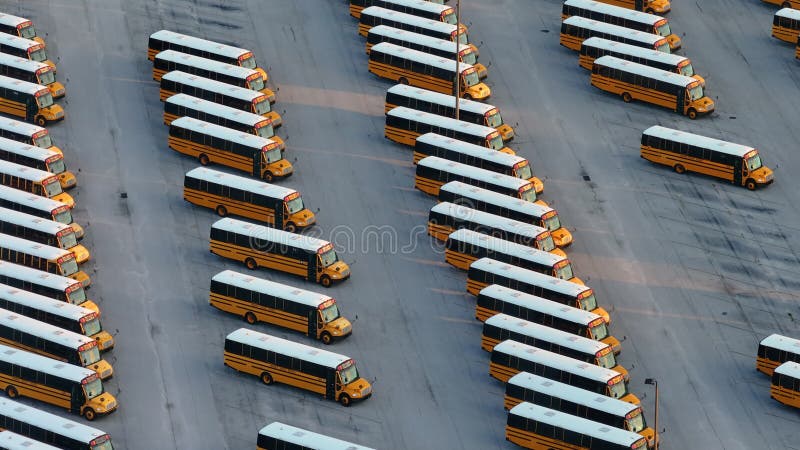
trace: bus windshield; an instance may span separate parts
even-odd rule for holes
[[[321,310],[320,312],[324,323],[328,323],[340,317],[337,303],[334,303],[329,306]]]
[[[574,276],[571,264],[567,264],[562,267],[558,269],[556,269],[556,277],[565,280],[569,280],[573,278]]]
[[[561,228],[559,216],[556,214],[551,217],[548,218],[543,221],[544,227],[551,231],[551,232]]]
[[[60,174],[66,171],[65,164],[63,158],[59,158],[48,163],[47,165],[48,171],[54,174]]]
[[[100,395],[104,392],[102,382],[98,377],[96,379],[84,385],[84,390],[86,394],[87,400],[94,398]]]
[[[693,76],[695,72],[694,73],[693,67],[691,64],[687,64],[687,65],[681,68],[680,71],[681,74],[689,77]]]
[[[458,43],[463,45],[467,45],[468,43],[468,37],[466,32],[460,32],[462,33],[458,34]]]
[[[691,101],[699,100],[700,99],[704,97],[703,87],[699,85],[695,87],[690,89],[689,90],[689,96]]]
[[[639,410],[630,418],[626,419],[627,425],[628,430],[632,432],[637,433],[643,430],[645,425],[643,415],[641,414],[641,410]]]
[[[264,138],[269,138],[275,135],[274,134],[274,129],[272,125],[268,125],[266,126],[262,126],[258,128],[257,129],[257,135]],[[268,102],[264,102],[267,103],[268,105]]]
[[[486,117],[486,126],[493,128],[497,128],[503,124],[502,118],[500,114],[496,109],[491,114]]]
[[[19,29],[19,33],[20,37],[27,39],[32,39],[36,36],[36,32],[34,26],[31,24],[28,25],[23,27]]]
[[[503,143],[502,138],[499,134],[495,134],[494,136],[489,139],[489,148],[493,149],[494,150],[500,150],[504,148],[504,144]]]
[[[63,277],[64,276],[69,276],[74,274],[78,272],[78,266],[77,262],[75,258],[71,258],[60,264]]]
[[[45,108],[50,106],[53,104],[53,100],[52,95],[48,92],[45,94],[41,95],[37,97],[37,103],[40,109],[41,108]]]
[[[358,379],[359,377],[357,369],[354,363],[349,366],[349,367],[343,370],[339,371],[339,373],[343,385],[346,385]]]
[[[620,381],[616,383],[609,386],[609,391],[611,395],[610,396],[618,399],[623,397],[628,394],[627,387],[620,377]]]
[[[600,340],[605,339],[608,335],[608,329],[605,321],[601,321],[598,325],[591,327],[590,330],[591,335],[594,340]]]
[[[76,233],[73,232],[69,233],[63,234],[59,236],[60,244],[61,248],[66,249],[74,248],[77,244],[77,239],[75,234]]]
[[[474,52],[470,51],[465,52],[461,53],[461,57],[460,59],[462,63],[470,64],[471,65],[475,65],[477,62],[477,57],[476,57]]]
[[[551,235],[549,235],[545,238],[541,239],[538,240],[538,244],[540,249],[541,250],[549,252],[553,250],[555,246],[553,239]]]
[[[53,218],[54,221],[68,225],[72,223],[73,221],[71,214],[71,210],[67,209],[63,209],[55,214]]]
[[[617,365],[613,351],[609,351],[606,355],[597,358],[597,365],[604,368],[611,369]]]
[[[93,336],[97,334],[102,331],[102,329],[99,318],[96,317],[88,321],[84,322],[82,326],[84,331],[84,334],[88,336]]]
[[[521,179],[528,180],[532,177],[532,173],[530,164],[527,164],[516,168],[515,171],[516,177]]]
[[[265,155],[267,160],[267,163],[273,163],[281,160],[282,158],[280,148],[276,147],[267,151]]]
[[[263,97],[262,99],[256,100],[254,106],[256,114],[261,115],[270,112],[270,104],[267,98]]]
[[[580,302],[581,309],[591,311],[597,308],[596,298],[593,293],[588,296],[581,299]]]
[[[457,17],[454,10],[450,10],[442,14],[441,21],[442,21],[448,24],[455,25],[457,24]]]
[[[239,65],[242,67],[250,69],[255,69],[256,65],[255,57],[251,55],[250,56],[246,58],[239,61]]]
[[[670,26],[668,22],[666,22],[656,28],[656,34],[664,37],[672,35],[671,31]]]
[[[320,262],[323,267],[327,267],[333,264],[338,261],[338,256],[333,248],[324,253],[320,254]]]
[[[256,91],[260,91],[265,88],[264,87],[264,83],[263,79],[259,76],[249,80],[248,82],[250,90],[251,89]]]
[[[43,134],[33,139],[34,145],[41,148],[49,148],[53,146],[53,143],[51,138],[49,134]]]
[[[469,87],[477,85],[480,81],[479,79],[476,71],[472,70],[464,75],[464,82],[467,87]]]
[[[669,44],[670,43],[666,42],[662,44],[658,46],[657,46],[656,50],[666,53],[670,53],[670,49]]]
[[[64,191],[62,191],[60,183],[57,178],[54,177],[45,181],[43,184],[48,197],[52,197],[60,194]]]
[[[71,304],[80,305],[87,301],[86,293],[82,286],[80,286],[75,290],[69,292],[68,299]]]
[[[91,450],[113,450],[113,446],[110,439],[105,441],[97,444],[91,447]]]
[[[535,202],[536,200],[535,190],[533,189],[528,189],[528,190],[521,192],[521,199],[525,201],[531,202]]]
[[[45,61],[47,58],[45,50],[43,48],[29,53],[29,58],[34,61],[41,62]]]
[[[302,211],[304,208],[303,199],[299,196],[291,200],[286,203],[289,214],[293,214]]]
[[[100,354],[99,347],[96,345],[89,349],[79,352],[80,360],[83,366],[88,366],[97,362],[100,361]]]
[[[38,75],[39,84],[44,85],[49,85],[55,82],[55,78],[54,74],[52,70],[48,70],[48,71],[43,72]]]
[[[749,171],[753,171],[762,167],[762,162],[759,154],[755,154],[746,160],[747,166]]]

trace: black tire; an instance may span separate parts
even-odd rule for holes
[[[323,275],[320,279],[320,283],[323,287],[327,288],[331,287],[332,283],[332,281],[330,277],[326,275]]]
[[[474,98],[469,94],[464,94],[464,99],[471,100]]]
[[[260,378],[262,382],[266,385],[272,385],[274,381],[272,377],[268,372],[263,372],[265,373],[262,373]]]
[[[674,167],[675,172],[679,174],[683,174],[687,171],[686,170],[684,166],[680,164],[676,164]]]
[[[644,11],[648,14],[655,14],[655,12],[652,8],[648,8]]]
[[[267,171],[265,171],[262,177],[265,182],[272,182],[274,178],[273,174],[271,172]]]
[[[696,110],[692,108],[690,108],[687,113],[687,115],[691,120],[695,120],[698,116],[698,114]]]
[[[749,190],[753,191],[756,190],[757,186],[756,182],[752,179],[748,179],[745,184],[745,187]]]
[[[324,345],[329,345],[333,343],[333,336],[329,333],[326,331],[321,334],[320,339]]]
[[[339,402],[342,406],[347,407],[351,406],[352,404],[351,398],[346,394],[341,394],[340,399],[339,397]]]
[[[96,416],[97,416],[95,411],[91,408],[88,408],[84,410],[83,415],[86,420],[91,421],[95,420]]]
[[[258,264],[257,263],[253,258],[248,258],[245,260],[245,264],[248,269],[253,270],[257,269],[258,268]]]
[[[226,217],[228,213],[226,207],[222,205],[219,205],[216,209],[216,213],[221,217]]]
[[[244,319],[248,324],[253,325],[257,323],[257,319],[256,315],[252,312],[248,312],[244,315]]]
[[[622,98],[625,103],[629,103],[632,101],[632,97],[629,92],[626,92],[622,93]]]
[[[12,385],[8,385],[5,390],[6,394],[9,398],[14,399],[19,397],[19,393],[17,389]]]
[[[200,154],[198,158],[201,165],[206,166],[208,165],[210,161],[208,156],[205,154]]]
[[[42,127],[44,127],[47,123],[46,119],[42,116],[38,116],[35,120],[36,124]]]
[[[291,222],[285,223],[284,230],[288,232],[295,233],[297,230],[297,228],[295,224]]]

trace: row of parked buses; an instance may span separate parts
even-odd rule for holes
[[[249,269],[265,268],[297,276],[327,287],[350,278],[350,270],[329,242],[298,233],[316,224],[316,217],[307,207],[299,191],[270,183],[293,174],[293,167],[284,157],[285,144],[273,130],[282,124],[282,117],[270,107],[276,98],[266,84],[268,75],[256,62],[252,51],[165,30],[150,35],[147,57],[153,62],[153,78],[160,83],[160,98],[164,103],[163,123],[169,126],[168,143],[170,148],[198,159],[202,166],[214,164],[234,169],[245,174],[233,174],[206,167],[197,167],[184,175],[183,198],[189,203],[213,210],[222,218],[210,225],[209,248],[212,253],[242,263]],[[373,388],[359,373],[355,360],[349,357],[242,327],[226,336],[223,354],[224,364],[237,371],[257,377],[265,384],[281,383],[307,390],[347,406],[371,397]],[[352,323],[342,315],[337,300],[333,297],[231,270],[224,270],[211,277],[208,300],[212,307],[243,318],[250,325],[264,323],[280,329],[301,333],[328,345],[352,334]],[[286,426],[277,422],[262,429],[257,440],[259,448],[299,448],[305,443],[322,441],[312,433],[293,428],[288,434]]]
[[[60,407],[91,420],[117,410],[118,402],[104,384],[113,374],[113,368],[103,355],[114,347],[114,338],[101,324],[99,306],[86,296],[92,282],[84,267],[92,256],[81,242],[86,230],[73,220],[74,198],[64,191],[77,187],[76,176],[67,169],[64,152],[56,146],[44,125],[49,121],[63,119],[63,111],[52,99],[65,96],[65,87],[55,80],[55,65],[46,58],[44,40],[38,37],[31,20],[0,13],[0,112],[32,122],[36,125],[9,118],[0,118],[0,387],[9,398],[25,397]],[[112,449],[110,437],[102,431],[11,401],[0,401],[0,445],[20,445],[26,448]]]
[[[796,5],[791,7],[785,7],[781,9],[774,14],[771,32],[772,37],[789,43],[795,46],[795,57],[800,60],[800,10],[800,6]]]
[[[757,370],[771,377],[770,397],[783,404],[796,408],[800,408],[800,340],[777,334],[773,334],[760,341],[757,352],[756,365]]]
[[[481,348],[490,353],[489,374],[507,385],[504,407],[509,410],[506,439],[526,448],[569,449],[651,448],[656,440],[655,431],[647,426],[637,397],[628,391],[629,373],[617,360],[622,344],[609,332],[610,314],[598,304],[594,291],[578,277],[564,249],[574,241],[557,214],[541,197],[545,184],[534,174],[532,163],[507,145],[516,135],[496,106],[481,102],[491,96],[488,69],[478,62],[478,49],[469,43],[466,27],[456,22],[453,7],[415,0],[350,0],[350,13],[359,19],[358,33],[365,37],[369,72],[400,84],[388,88],[385,99],[385,138],[412,149],[415,168],[415,187],[439,200],[428,212],[428,233],[445,244],[444,261],[467,273],[467,291],[477,297],[475,317],[482,322]],[[655,3],[636,2],[640,7],[653,8]]]

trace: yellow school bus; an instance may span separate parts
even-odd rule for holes
[[[311,226],[316,222],[315,216],[304,204],[303,199],[298,191],[283,187],[202,167],[198,167],[186,173],[184,180],[184,200],[196,205],[213,209],[222,217],[232,214],[263,222],[271,226],[291,232]]]
[[[771,376],[775,368],[784,362],[791,361],[800,363],[800,340],[777,334],[773,334],[760,341],[757,352],[756,369],[765,374]]]
[[[785,362],[774,370],[771,380],[771,387],[770,389],[771,397],[781,403],[796,408],[800,408],[800,364],[795,362]]]
[[[35,269],[25,266],[0,260],[0,283],[72,304],[86,308],[98,314],[100,313],[99,308],[93,301],[87,298],[86,291],[81,283],[73,279]]]
[[[771,184],[774,180],[774,175],[771,169],[763,165],[758,149],[747,146],[724,141],[660,126],[653,126],[643,132],[641,142],[641,157],[652,162],[672,167],[677,173],[694,172],[722,179],[751,190]]]
[[[667,14],[671,9],[671,5],[669,0],[597,0],[604,3],[605,3],[652,14]]]
[[[175,151],[197,158],[202,165],[213,163],[231,167],[267,181],[290,176],[294,172],[290,162],[284,158],[278,142],[211,123],[184,116],[171,122],[169,127],[168,144]]]
[[[670,44],[666,38],[653,34],[578,16],[572,16],[562,21],[560,36],[560,44],[572,50],[579,51],[583,41],[592,37],[598,37],[617,42],[621,42],[649,49],[670,53]]]
[[[505,432],[506,440],[524,448],[536,450],[646,450],[647,444],[646,438],[631,431],[610,427],[608,425],[547,408],[532,403],[522,402],[509,411]]]
[[[64,153],[60,148],[54,145],[54,141],[47,129],[36,125],[7,118],[0,117],[0,137],[11,139],[16,141],[46,149],[62,154]]]
[[[681,40],[679,36],[672,32],[668,19],[650,13],[635,11],[619,6],[593,0],[566,0],[562,7],[562,20],[572,16],[578,16],[631,29],[661,36],[667,39],[671,50],[678,50],[681,46]]]
[[[22,396],[61,407],[79,414],[91,422],[98,416],[110,414],[117,409],[118,403],[113,395],[105,391],[102,381],[95,372],[80,366],[69,364],[44,356],[0,344],[0,388],[12,399]]]
[[[0,160],[0,184],[34,194],[40,196],[49,198],[65,204],[71,208],[74,207],[74,199],[68,194],[62,191],[61,184],[57,175],[45,171],[2,160]]]
[[[72,251],[39,243],[7,234],[0,233],[0,259],[9,262],[26,266],[49,273],[71,278],[81,282],[85,289],[91,285],[91,279],[79,266],[74,253]]]
[[[386,138],[398,143],[412,147],[416,146],[417,138],[424,134],[433,133],[505,153],[515,155],[514,151],[506,147],[499,132],[493,128],[455,119],[450,117],[430,113],[405,107],[396,107],[386,112],[386,122],[384,133]]]
[[[340,314],[339,306],[335,299],[329,296],[278,283],[228,270],[219,273],[212,277],[210,288],[210,305],[223,311],[241,316],[251,325],[260,321],[306,334],[328,345],[352,334],[352,324]]]
[[[775,13],[771,30],[771,36],[780,40],[794,44],[798,41],[798,37],[800,34],[800,9],[784,8]]]
[[[439,21],[453,25],[457,25],[457,17],[455,8],[432,2],[417,0],[350,0],[350,15],[356,18],[360,18],[362,9],[372,6],[376,6],[412,15],[430,20]]]
[[[0,33],[0,52],[14,56],[25,58],[30,60],[44,63],[56,70],[56,66],[52,61],[48,59],[46,54],[45,45],[36,41],[15,36],[10,34]]]
[[[347,280],[351,276],[349,266],[340,260],[331,243],[323,240],[258,225],[229,218],[223,218],[212,224],[210,235],[210,251],[220,256],[243,262],[251,270],[262,267],[294,274],[329,287],[335,282]]]
[[[6,54],[0,53],[0,75],[6,76],[31,83],[42,85],[48,87],[53,98],[59,98],[64,97],[66,92],[64,85],[56,80],[55,70],[46,64],[24,58]]]
[[[114,448],[109,435],[100,430],[72,420],[7,399],[0,399],[0,418],[6,430],[25,436],[30,439],[34,439],[58,448],[67,448],[83,450],[110,450]],[[54,450],[49,447],[42,448],[36,447],[36,450]]]
[[[387,42],[383,42],[372,46],[369,57],[368,70],[376,76],[409,85],[447,94],[455,94],[455,79],[459,84],[459,95],[467,99],[484,100],[489,98],[491,94],[490,88],[479,79],[476,68],[469,64],[459,63],[453,60],[403,47]]]
[[[631,62],[610,56],[604,56],[594,60],[591,77],[591,85],[608,92],[618,95],[626,102],[638,100],[664,107],[687,116],[691,119],[695,119],[700,115],[711,114],[715,108],[714,101],[706,96],[701,82],[693,78]]]
[[[49,89],[44,86],[0,75],[0,112],[22,118],[30,122],[34,122],[40,126],[44,126],[49,122],[63,120],[65,116],[64,110],[58,105],[53,103],[53,97]]]
[[[274,422],[260,429],[257,439],[257,450],[264,450],[305,449],[315,448],[353,450],[375,450],[373,449],[295,427],[278,422]]]
[[[800,0],[762,0],[763,2],[771,4],[778,5],[784,8],[800,9]]]
[[[460,46],[469,46],[477,56],[478,52],[477,47],[469,42],[467,27],[462,23],[457,26],[440,21],[392,10],[377,6],[371,6],[363,9],[359,19],[358,32],[361,36],[367,37],[370,29],[376,26],[383,25],[415,33],[458,42]]]
[[[63,154],[47,149],[0,137],[0,159],[52,173],[58,176],[62,189],[73,189],[77,184],[77,180],[74,174],[67,169]]]
[[[49,220],[63,224],[68,225],[73,229],[78,240],[81,240],[85,234],[83,227],[74,222],[71,209],[69,206],[61,202],[27,192],[0,184],[0,207],[2,207],[34,216],[41,219]]]
[[[77,234],[72,226],[51,220],[45,219],[19,211],[0,206],[0,233],[5,233],[45,245],[67,250],[75,254],[76,261],[81,265],[90,259],[90,253],[86,247],[78,243]]]
[[[546,206],[545,202],[537,199],[534,185],[529,181],[456,162],[433,156],[429,156],[420,160],[416,167],[415,180],[415,188],[430,195],[438,196],[441,187],[448,182],[457,181],[484,188],[507,195]]]
[[[224,345],[224,364],[238,371],[259,377],[264,384],[283,383],[322,395],[327,399],[337,401],[344,406],[351,406],[353,402],[367,400],[372,394],[372,387],[368,381],[360,376],[354,360],[348,357],[243,328],[241,328],[227,335]]]
[[[38,36],[35,28],[31,20],[25,18],[19,17],[4,13],[0,13],[0,33],[10,34],[24,39],[33,40],[45,46],[45,42],[42,37]]]

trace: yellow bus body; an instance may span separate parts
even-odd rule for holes
[[[22,396],[54,405],[72,411],[71,393],[37,383],[25,380],[21,378],[3,374],[0,374],[0,390],[7,392],[9,387],[13,387],[19,396]],[[91,399],[86,403],[81,406],[81,411],[75,411],[84,416],[84,410],[91,408],[96,414],[103,415],[109,414],[117,409],[118,405],[117,401],[113,395],[105,391],[103,394]],[[109,409],[107,405],[113,405]]]
[[[761,0],[765,3],[777,5],[782,7],[786,7],[794,9],[800,9],[800,0]]]
[[[611,78],[592,73],[591,76],[591,85],[608,92],[622,96],[629,95],[631,100],[638,100],[667,108],[685,115],[690,115],[689,110],[694,110],[699,115],[711,113],[714,109],[714,102],[706,96],[700,99],[684,105],[682,112],[678,108],[678,100],[676,96],[669,93],[634,85],[634,84],[618,81]]]
[[[785,388],[785,387],[774,385],[776,384],[771,384],[770,391],[770,397],[782,404],[796,408],[800,408],[800,392]]]
[[[442,79],[409,70],[399,68],[388,64],[380,63],[370,60],[368,64],[368,70],[379,77],[388,79],[396,82],[426,89],[445,94],[452,95],[454,91],[454,81]],[[461,97],[479,100],[484,100],[490,97],[492,91],[485,83],[481,82],[475,85],[461,90]],[[459,74],[459,83],[462,78]]]
[[[475,256],[462,253],[449,249],[445,249],[445,261],[455,267],[462,270],[468,271],[471,264],[480,258]],[[577,284],[586,285],[583,281],[577,277],[566,280]],[[554,277],[556,277],[556,273],[552,271],[544,274]],[[429,233],[432,226],[429,223]],[[562,251],[560,256],[565,256]],[[547,253],[553,253],[552,251]]]
[[[62,120],[66,117],[63,108],[59,105],[53,104],[45,108],[39,109],[34,115],[34,122],[40,126],[45,126],[48,122]],[[0,112],[28,120],[28,111],[25,103],[19,102],[4,98],[0,98]]]
[[[12,347],[34,353],[60,361],[67,362],[67,360],[61,357],[43,351],[36,348],[25,345],[15,341],[0,337],[0,344],[6,345]],[[113,375],[113,367],[105,359],[101,359],[90,366],[83,366],[89,369],[94,370],[101,379],[104,380],[111,378]],[[79,306],[86,307],[84,303]]]
[[[588,447],[575,446],[561,441],[535,434],[513,427],[507,425],[505,435],[507,440],[521,447],[533,450],[589,450]]]
[[[798,40],[798,36],[800,35],[800,29],[795,29],[781,26],[773,24],[771,30],[771,36],[783,41],[793,44],[796,44]]]
[[[267,171],[276,177],[284,177],[289,175],[293,172],[293,168],[290,162],[283,158],[278,161],[268,164],[259,174],[253,173],[253,163],[252,159],[206,145],[199,145],[188,140],[182,139],[172,136],[168,136],[168,143],[169,147],[178,152],[197,158],[202,162],[201,155],[205,155],[208,159],[208,163],[218,164],[240,170],[262,179]]]
[[[237,200],[200,191],[194,189],[184,188],[183,194],[186,201],[195,205],[215,210],[219,213],[221,207],[225,207],[226,215],[230,214],[239,216],[262,222],[272,226],[275,225],[275,210],[266,206],[261,206],[251,203]],[[284,222],[293,223],[296,227],[302,229],[315,223],[315,215],[310,211],[305,209],[289,216]]]

